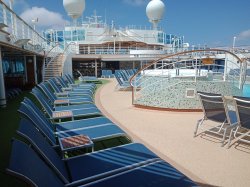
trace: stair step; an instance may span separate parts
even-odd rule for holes
[[[47,68],[44,70],[55,69],[61,69],[61,65],[60,67],[53,67]]]
[[[46,67],[44,71],[44,81],[54,77],[61,76],[62,72],[62,65],[65,58],[65,55],[63,54],[58,54],[57,56],[49,58],[51,59],[47,61],[47,63]]]

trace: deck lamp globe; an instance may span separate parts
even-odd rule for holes
[[[160,0],[151,0],[148,4],[146,8],[146,12],[147,16],[148,17],[150,22],[153,24],[153,28],[156,29],[157,29],[158,22],[162,19],[165,9],[165,7],[164,3]]]
[[[85,0],[63,0],[63,5],[68,15],[69,16],[73,19],[75,20],[76,19],[81,16],[83,12],[85,9]]]

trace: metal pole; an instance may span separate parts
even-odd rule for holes
[[[46,81],[44,80],[45,74],[45,65],[46,61],[45,54],[45,50],[44,53],[43,60],[42,73],[42,81]]]
[[[37,84],[38,83],[37,78],[37,66],[36,59],[36,55],[33,56],[34,70],[35,84]]]
[[[196,58],[195,71],[195,82],[197,82],[197,58]]]
[[[227,71],[227,53],[225,53],[225,58],[224,71],[224,76],[223,80],[226,81]]]
[[[97,74],[97,60],[95,58],[95,77],[99,76]]]
[[[240,75],[239,79],[240,77],[239,82],[239,89],[242,89],[242,84],[243,86],[242,82],[243,70],[243,63],[240,63]]]
[[[0,107],[6,107],[6,102],[5,87],[4,81],[3,66],[2,55],[1,50],[1,46],[0,48]]]

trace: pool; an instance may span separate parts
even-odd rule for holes
[[[250,84],[245,84],[243,88],[243,96],[246,97],[250,97]]]

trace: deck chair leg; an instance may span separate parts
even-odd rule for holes
[[[246,141],[241,140],[242,138],[249,135],[250,133],[249,131],[240,135],[241,136],[236,137],[237,131],[237,130],[239,127],[235,130],[234,135],[234,139],[235,137],[236,141],[240,140],[244,142]],[[230,146],[231,145],[228,145],[228,149]],[[249,142],[248,140],[247,142]],[[232,130],[233,130],[233,129],[232,128]]]
[[[194,137],[196,137],[199,126],[201,126],[205,119],[205,117],[203,117],[203,118],[197,121],[197,123],[194,133]]]
[[[226,119],[222,124],[219,130],[217,131],[220,132],[221,131],[226,121]]]
[[[233,133],[233,129],[231,129],[228,141],[227,148],[230,148],[231,140],[232,135]]]
[[[225,139],[226,137],[227,129],[225,129],[223,134],[223,138],[221,143],[221,147],[225,146],[224,145]],[[219,133],[221,129],[222,128],[220,128]],[[224,124],[223,122],[222,127]],[[231,133],[230,132],[230,134],[231,134]]]

